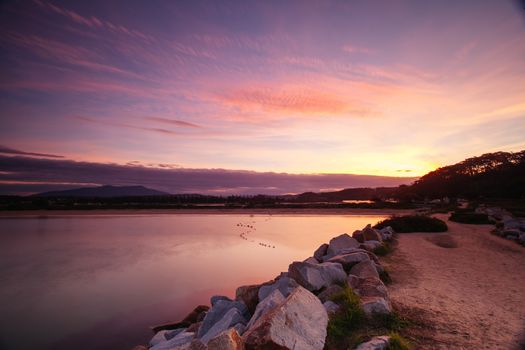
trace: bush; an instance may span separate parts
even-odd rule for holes
[[[449,220],[460,223],[471,224],[491,224],[487,214],[470,212],[460,212],[456,211],[450,215]]]
[[[393,350],[410,350],[413,348],[412,347],[407,340],[397,333],[394,332],[389,334],[390,338],[390,342],[388,348],[386,349]]]
[[[399,233],[422,232],[444,232],[448,230],[448,227],[445,222],[439,219],[423,215],[408,215],[406,216],[394,216],[388,219],[383,220],[377,223],[373,228],[379,229],[383,228],[387,226],[391,226],[395,232]]]

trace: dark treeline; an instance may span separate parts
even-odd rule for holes
[[[410,186],[400,186],[395,196],[400,199],[406,200],[428,198],[432,199],[445,197],[474,199],[483,198],[506,198],[513,199],[525,197],[525,151],[515,152],[506,152],[488,153],[481,156],[470,158],[456,164],[440,168],[425,175]]]

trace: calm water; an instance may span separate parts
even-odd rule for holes
[[[198,304],[208,304],[209,297],[215,293],[233,296],[236,286],[266,281],[286,270],[291,261],[306,259],[322,243],[339,233],[352,231],[384,218],[379,216],[307,215],[270,215],[156,214],[152,215],[90,215],[35,218],[0,219],[0,349],[97,349],[128,350],[138,343],[145,343],[153,335],[147,326],[178,320]]]

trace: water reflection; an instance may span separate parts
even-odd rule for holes
[[[290,261],[307,259],[317,246],[339,233],[352,231],[383,218],[378,216],[225,215],[178,214],[173,215],[95,216],[72,216],[49,219],[27,218],[9,220],[0,218],[0,283],[1,313],[0,330],[4,349],[38,348],[65,349],[129,349],[132,345],[145,341],[150,335],[146,326],[179,319],[197,304],[207,303],[210,295],[219,293],[233,295],[235,287],[243,284],[258,283],[272,278],[286,270]]]

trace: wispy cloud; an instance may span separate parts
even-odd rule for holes
[[[139,130],[148,131],[158,133],[175,136],[176,135],[180,135],[180,133],[172,130],[161,128],[147,127],[136,125],[126,123],[122,123],[110,121],[81,116],[74,116],[73,119],[85,122],[104,125],[115,127],[132,129]]]
[[[201,128],[201,126],[196,124],[181,120],[167,118],[159,117],[147,117],[145,119],[161,123],[173,125],[181,127],[200,128]]]
[[[10,154],[15,155],[32,156],[36,157],[53,158],[64,158],[63,156],[59,155],[43,153],[33,152],[29,152],[18,150],[3,146],[0,145],[0,154]]]

